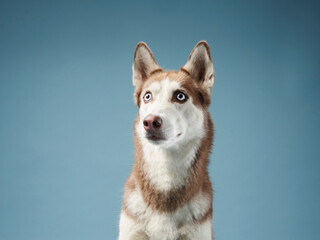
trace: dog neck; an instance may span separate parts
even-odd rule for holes
[[[143,139],[139,139],[141,144],[144,165],[143,167],[144,173],[149,180],[152,185],[157,189],[161,191],[169,191],[184,185],[187,180],[188,176],[189,170],[192,164],[196,159],[196,154],[198,150],[201,139],[193,139],[181,146],[173,148],[163,148],[156,145],[150,144],[147,140]]]

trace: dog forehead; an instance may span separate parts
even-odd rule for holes
[[[179,83],[189,76],[184,72],[182,71],[166,71],[162,72],[157,72],[151,75],[145,83],[144,82],[143,89],[147,89],[151,85],[154,83],[155,83],[163,82],[162,84],[164,84],[163,79],[164,80],[167,79],[168,81],[177,82],[172,84],[174,84]],[[154,84],[156,85],[158,84]]]
[[[155,81],[149,84],[149,86],[145,89],[150,91],[154,94],[152,95],[159,95],[159,94],[163,95],[172,93],[172,92],[181,87],[179,83],[179,82],[173,80],[168,77],[165,77],[165,78],[159,81]]]

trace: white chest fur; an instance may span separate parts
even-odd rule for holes
[[[163,240],[166,239],[177,239],[179,236],[184,235],[189,237],[189,239],[199,239],[199,234],[211,234],[211,220],[209,224],[203,223],[204,224],[197,223],[193,220],[200,219],[207,212],[210,207],[210,197],[201,192],[182,207],[172,213],[162,213],[155,211],[148,207],[144,201],[141,193],[138,189],[129,194],[126,202],[128,210],[133,214],[138,217],[139,220],[136,226],[142,229],[154,240],[159,239]],[[126,218],[125,216],[121,216],[121,218]],[[211,238],[202,238],[206,240]]]

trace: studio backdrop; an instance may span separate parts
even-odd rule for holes
[[[135,46],[140,41],[146,42],[152,50],[160,66],[165,69],[178,69],[185,64],[191,50],[198,41],[206,40],[210,46],[216,74],[210,109],[215,125],[214,147],[210,159],[210,176],[214,189],[214,231],[216,240],[283,240],[320,239],[320,134],[320,44],[320,1],[257,0],[173,1],[113,1],[85,0],[31,1],[1,0],[0,5],[0,240],[60,240],[117,239],[118,227],[124,183],[133,166],[133,122],[138,111],[133,99],[132,63]]]

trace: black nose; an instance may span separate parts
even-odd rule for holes
[[[155,130],[159,130],[161,128],[162,124],[162,119],[158,116],[152,115],[148,115],[144,120],[143,122],[144,128],[146,131]]]

